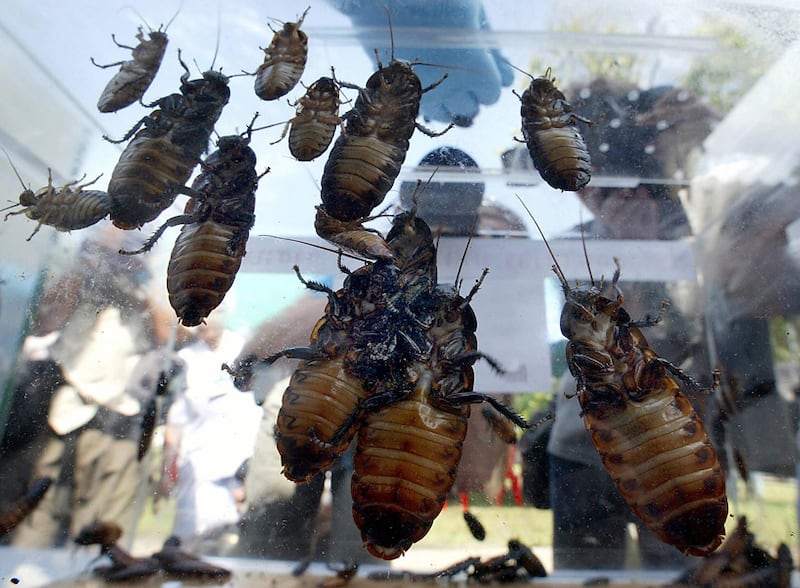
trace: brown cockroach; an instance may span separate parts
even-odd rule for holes
[[[83,177],[59,188],[53,185],[52,171],[48,168],[48,185],[34,192],[24,184],[12,162],[15,175],[23,185],[23,191],[18,198],[21,209],[6,213],[5,220],[10,216],[24,214],[33,221],[37,221],[37,225],[27,240],[30,241],[43,225],[51,226],[59,231],[67,232],[92,226],[110,214],[111,206],[109,193],[98,190],[84,190],[99,180],[100,176],[89,182],[81,184]]]
[[[47,476],[34,481],[26,494],[17,500],[4,512],[0,514],[0,538],[4,537],[20,524],[32,512],[33,512],[52,484],[53,480]]]
[[[551,249],[553,269],[562,287],[566,300],[560,320],[562,334],[567,338],[567,363],[575,381],[586,427],[605,466],[620,493],[638,517],[663,541],[690,555],[705,556],[713,552],[722,542],[728,509],[724,474],[703,423],[682,388],[696,391],[704,389],[689,376],[651,349],[641,329],[656,324],[661,318],[633,321],[623,306],[623,297],[618,285],[620,271],[618,262],[611,284],[614,298],[604,296],[594,282],[587,288],[571,289]]]
[[[473,364],[480,358],[486,359],[496,370],[501,369],[494,361],[477,350],[477,321],[470,304],[487,272],[483,274],[466,297],[461,297],[453,286],[437,285],[431,290],[430,277],[435,274],[436,258],[430,228],[411,211],[397,217],[392,230],[401,233],[407,246],[415,243],[414,234],[419,231],[419,238],[404,268],[407,280],[401,284],[398,300],[426,302],[417,317],[428,344],[415,344],[401,374],[384,374],[388,382],[379,382],[374,394],[363,403],[361,409],[366,414],[358,432],[352,484],[353,516],[367,550],[374,556],[389,560],[397,558],[426,534],[443,507],[454,481],[462,450],[471,403],[487,402],[521,427],[528,427],[526,422],[493,398],[473,391]],[[393,243],[391,230],[386,240]]]
[[[416,122],[422,95],[436,87],[445,79],[447,74],[430,86],[423,88],[410,63],[393,59],[385,68],[378,58],[378,70],[369,77],[365,88],[360,89],[353,109],[344,115],[346,123],[345,130],[335,142],[325,166],[321,183],[322,206],[318,208],[315,227],[319,236],[337,245],[364,255],[371,254],[360,249],[360,235],[366,232],[370,241],[375,237],[360,225],[384,199],[398,175],[407,153],[409,142],[415,128],[432,137],[439,136],[451,128],[452,124],[437,134]],[[330,217],[345,224],[348,233],[336,233],[336,227],[325,217]]]
[[[291,154],[300,161],[311,161],[322,155],[328,148],[333,138],[337,125],[345,132],[343,121],[339,116],[340,96],[340,87],[334,77],[321,77],[308,88],[305,95],[292,104],[297,107],[295,116],[287,122],[280,137],[274,144],[282,140],[289,133],[289,149]]]
[[[295,87],[301,78],[307,61],[308,45],[308,37],[300,28],[310,8],[309,6],[303,13],[297,22],[286,22],[279,31],[275,31],[270,45],[266,48],[261,48],[265,55],[264,60],[255,73],[255,82],[254,87],[256,95],[263,100],[274,100],[285,95]]]
[[[231,571],[227,569],[212,564],[182,549],[180,540],[175,536],[171,536],[165,541],[161,550],[153,554],[153,558],[159,563],[162,570],[169,575],[183,579],[210,580],[226,580],[231,577]]]
[[[112,39],[118,47],[131,50],[133,59],[104,65],[100,65],[91,58],[92,63],[97,67],[106,68],[120,66],[120,70],[111,79],[102,92],[97,104],[98,110],[103,113],[115,112],[132,104],[141,99],[151,84],[161,65],[168,42],[166,30],[148,31],[149,39],[145,39],[143,29],[139,26],[136,38],[140,41],[136,48],[120,44],[112,33]]]
[[[156,574],[160,569],[160,563],[154,558],[141,558],[135,557],[118,545],[118,541],[122,535],[122,529],[115,523],[107,521],[95,521],[82,528],[74,539],[75,544],[83,546],[99,545],[101,549],[101,556],[107,556],[112,562],[110,566],[100,566],[93,568],[93,572],[109,582],[132,582]]]
[[[255,194],[260,177],[256,171],[256,154],[249,148],[251,127],[245,137],[241,135],[226,136],[219,139],[216,150],[201,163],[202,171],[187,192],[190,196],[183,214],[169,219],[137,251],[121,251],[124,255],[149,251],[168,227],[182,225],[171,254],[167,270],[167,287],[170,303],[184,326],[198,326],[221,303],[234,281],[246,249],[246,244],[255,219]]]
[[[552,187],[559,190],[578,191],[590,181],[592,168],[589,153],[585,142],[576,126],[577,122],[592,123],[574,112],[563,94],[556,86],[548,68],[543,77],[533,79],[520,98],[521,104],[522,132],[534,165],[544,180]]]
[[[113,171],[108,188],[111,199],[111,221],[120,229],[135,229],[154,219],[174,202],[177,195],[185,189],[185,184],[207,147],[213,129],[230,95],[227,76],[213,70],[206,71],[200,79],[189,81],[189,70],[178,54],[179,60],[186,73],[181,78],[180,94],[172,94],[152,103],[159,108],[138,122],[119,142],[130,140]]]
[[[307,288],[328,294],[328,302],[324,315],[312,330],[309,347],[285,349],[265,359],[249,358],[246,364],[235,369],[223,367],[235,375],[242,369],[249,370],[255,362],[270,364],[282,357],[302,360],[294,372],[284,393],[275,428],[276,445],[281,456],[284,476],[296,482],[307,482],[321,471],[329,467],[346,450],[355,434],[354,428],[346,432],[334,443],[328,442],[340,429],[366,395],[361,379],[348,370],[347,355],[353,356],[352,323],[357,315],[354,305],[345,288],[335,292],[322,284],[305,280],[295,265],[297,276]]]

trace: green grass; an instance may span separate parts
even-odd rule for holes
[[[531,546],[550,546],[552,542],[552,511],[538,509],[528,506],[519,507],[507,504],[502,506],[486,505],[481,496],[473,496],[470,509],[486,529],[486,540],[479,543],[469,532],[463,518],[461,504],[457,501],[452,501],[436,520],[429,533],[417,544],[426,548],[452,548],[505,547],[509,539],[516,538]],[[797,486],[793,478],[763,477],[763,498],[759,501],[753,491],[749,492],[741,481],[736,486],[738,498],[734,501],[734,492],[729,492],[730,515],[726,527],[729,533],[736,525],[738,516],[747,516],[749,530],[755,534],[757,543],[773,555],[779,544],[784,542],[792,549],[796,561],[800,561],[798,554],[798,526],[795,502],[797,493]],[[152,504],[149,499],[143,508],[136,538],[136,545],[159,546],[170,532],[174,515],[174,501],[165,501],[158,515],[153,513]],[[148,552],[143,548],[138,551]]]

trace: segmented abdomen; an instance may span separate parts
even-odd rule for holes
[[[327,213],[339,220],[346,221],[362,219],[370,214],[373,209],[381,203],[396,179],[404,161],[409,144],[407,140],[389,143],[372,136],[359,136],[347,134],[339,137],[333,147],[323,173],[321,194],[323,205]]]
[[[233,283],[242,261],[247,240],[247,235],[241,236],[239,227],[210,221],[188,224],[183,227],[174,245],[167,271],[167,288],[170,302],[180,321],[186,326],[197,326],[220,304]],[[228,252],[229,244],[238,237],[236,248],[233,252]]]
[[[185,184],[198,161],[197,157],[187,154],[181,147],[174,144],[166,137],[152,138],[142,131],[132,139],[123,152],[113,172],[107,189],[111,199],[111,219],[114,225],[122,229],[134,229],[154,219],[174,202],[177,194],[176,190],[182,188]]]
[[[299,81],[303,73],[306,64],[307,46],[303,45],[289,47],[287,52],[273,55],[267,54],[265,61],[257,70],[254,88],[256,95],[263,100],[274,100],[287,94]]]
[[[357,429],[352,428],[339,443],[332,447],[321,445],[317,440],[325,442],[331,439],[366,396],[360,380],[349,373],[345,366],[344,356],[301,362],[293,374],[288,387],[284,393],[275,431],[278,450],[281,455],[284,475],[294,482],[306,482],[320,471],[329,467],[348,447]]]
[[[619,491],[640,518],[664,541],[689,554],[703,556],[712,552],[721,544],[724,524],[728,512],[724,475],[703,424],[686,397],[670,377],[662,375],[660,385],[652,389],[639,401],[629,398],[624,406],[594,410],[589,398],[592,392],[586,391],[580,395],[586,427],[591,432],[593,441]]]
[[[353,514],[366,548],[374,556],[388,560],[398,558],[413,544],[426,535],[443,506],[454,479],[461,456],[470,410],[469,405],[445,409],[433,403],[429,386],[419,386],[407,400],[392,404],[368,416],[359,431],[352,482]]]
[[[535,166],[545,181],[553,188],[570,191],[577,191],[584,187],[591,180],[591,164],[586,144],[577,129],[572,124],[525,132],[527,146]]]

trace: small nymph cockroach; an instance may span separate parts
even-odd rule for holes
[[[586,143],[575,125],[579,122],[589,123],[591,122],[575,113],[563,94],[555,85],[548,69],[543,77],[533,79],[520,98],[521,104],[522,132],[534,165],[544,180],[553,188],[570,191],[578,191],[591,180],[591,162]]]
[[[120,70],[111,79],[102,92],[97,104],[98,111],[105,113],[115,112],[132,104],[141,99],[151,84],[160,67],[167,47],[168,39],[166,32],[160,30],[148,32],[149,39],[145,39],[143,29],[139,27],[136,37],[139,41],[138,45],[134,47],[120,44],[112,34],[112,39],[118,47],[131,50],[133,59],[104,65],[100,65],[91,59],[94,65],[101,68],[107,68],[120,66]]]
[[[395,181],[407,154],[410,139],[416,127],[429,136],[437,136],[450,129],[452,125],[440,133],[435,133],[416,122],[422,95],[437,86],[445,77],[425,89],[409,63],[393,59],[386,68],[378,61],[378,70],[369,77],[365,88],[360,89],[353,109],[344,115],[346,122],[345,130],[335,142],[325,166],[321,183],[322,206],[318,208],[315,225],[318,235],[341,247],[366,255],[366,251],[360,251],[358,235],[367,230],[360,225],[383,200]],[[346,224],[347,232],[337,233],[336,227],[326,216]]]
[[[111,221],[120,229],[135,229],[154,219],[174,202],[177,195],[182,191],[193,170],[206,150],[215,125],[229,99],[228,77],[217,71],[207,70],[200,79],[189,81],[189,68],[180,60],[186,73],[181,78],[180,94],[172,94],[155,101],[158,109],[137,123],[118,143],[133,138],[127,145],[113,171],[108,187],[111,200]]]
[[[308,45],[308,37],[300,28],[310,8],[309,6],[296,22],[286,22],[280,30],[275,31],[270,45],[266,48],[262,48],[265,55],[264,60],[255,73],[255,82],[254,86],[256,95],[263,100],[274,100],[285,95],[295,87],[301,78],[307,61]]]
[[[85,228],[95,224],[110,214],[111,207],[109,194],[105,191],[84,189],[96,183],[100,176],[89,182],[80,184],[83,178],[66,184],[60,188],[53,185],[52,178],[52,171],[48,169],[48,185],[35,192],[23,185],[24,190],[19,197],[19,205],[21,209],[6,213],[5,219],[13,215],[24,214],[33,221],[37,221],[37,225],[27,240],[31,240],[43,224],[64,232]],[[22,180],[14,167],[14,171],[22,184]]]
[[[287,122],[280,138],[272,144],[277,143],[289,133],[289,149],[291,154],[300,161],[312,161],[324,153],[331,144],[337,125],[344,131],[344,125],[339,115],[340,98],[339,94],[340,88],[336,80],[329,77],[321,77],[308,88],[306,94],[292,105],[297,107],[295,116]]]
[[[551,251],[555,272],[566,298],[560,321],[562,334],[567,338],[567,364],[574,377],[586,427],[599,454],[616,487],[638,517],[663,541],[690,555],[706,556],[721,544],[728,510],[725,477],[702,420],[695,411],[683,389],[701,390],[700,385],[674,365],[657,355],[650,347],[641,329],[656,324],[661,318],[633,321],[623,306],[623,297],[618,285],[620,274],[618,265],[611,283],[614,298],[605,297],[593,281],[589,288],[571,288]]]
[[[0,514],[0,538],[4,537],[20,524],[30,513],[34,511],[52,484],[53,480],[47,476],[34,481],[26,494],[11,504],[11,506],[4,512]]]

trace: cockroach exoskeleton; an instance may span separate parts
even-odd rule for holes
[[[274,100],[285,95],[295,87],[300,80],[306,65],[308,49],[308,37],[300,28],[310,8],[309,6],[303,13],[297,22],[286,22],[280,30],[275,31],[270,45],[266,48],[262,48],[265,55],[264,60],[255,73],[255,82],[254,87],[256,95],[263,100]]]
[[[548,68],[543,77],[533,79],[520,98],[521,104],[522,132],[534,165],[542,177],[551,187],[564,191],[578,191],[590,181],[592,168],[589,153],[585,142],[576,126],[577,122],[592,123],[574,112],[563,94],[556,86]]]
[[[119,142],[130,140],[113,171],[108,188],[111,199],[111,221],[120,229],[135,229],[153,220],[173,203],[206,150],[215,125],[229,99],[228,77],[214,70],[206,71],[200,79],[189,81],[189,69],[181,59],[185,73],[181,78],[180,94],[172,94],[162,98],[151,105],[160,107],[136,124]]]
[[[102,92],[97,104],[98,110],[103,113],[115,112],[128,106],[141,99],[153,81],[161,65],[168,42],[166,31],[158,30],[148,32],[149,39],[145,39],[143,29],[139,27],[136,37],[140,43],[134,47],[120,44],[112,33],[112,39],[118,47],[131,50],[133,59],[104,65],[96,63],[92,57],[91,61],[94,65],[101,68],[107,68],[120,66],[120,70],[111,79]]]
[[[620,275],[619,264],[610,285],[615,294],[614,299],[604,296],[594,282],[587,288],[571,289],[551,250],[555,272],[566,298],[560,321],[562,333],[567,340],[567,364],[574,377],[586,427],[599,454],[616,487],[637,516],[663,541],[690,555],[705,556],[713,552],[722,542],[728,510],[725,476],[703,422],[682,389],[703,390],[692,378],[651,349],[641,329],[656,324],[661,318],[633,321],[623,306],[623,297],[618,285]]]

